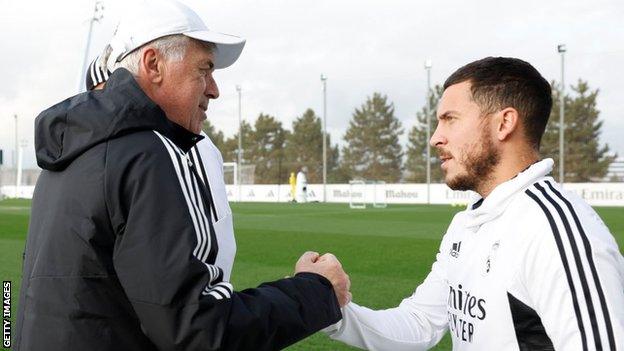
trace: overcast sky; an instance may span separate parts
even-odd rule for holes
[[[622,67],[624,60],[624,3],[620,0],[576,1],[362,1],[229,0],[225,1],[186,0],[212,29],[245,37],[247,44],[239,61],[229,68],[215,73],[222,95],[209,106],[208,118],[229,137],[237,127],[237,96],[235,86],[241,84],[243,91],[243,118],[252,122],[261,111],[275,116],[290,130],[292,120],[309,107],[322,114],[321,72],[328,76],[328,128],[334,142],[342,139],[353,109],[360,106],[373,92],[386,93],[406,131],[415,124],[415,112],[423,106],[426,87],[425,59],[432,59],[432,84],[440,83],[459,66],[486,56],[513,56],[529,61],[549,80],[560,80],[560,58],[556,51],[557,43],[567,43],[565,83],[574,83],[580,78],[589,81],[591,87],[600,89],[598,104],[604,124],[601,141],[623,156],[624,152],[624,95]],[[44,109],[76,93],[82,81],[80,73],[94,1],[76,0],[41,1],[21,0],[0,0],[0,42],[2,46],[0,58],[0,148],[5,150],[5,164],[12,165],[12,155],[15,143],[13,114],[19,115],[19,139],[27,140],[25,167],[34,167],[33,119]],[[94,25],[89,59],[97,55],[110,38],[123,7],[129,0],[104,0],[104,19]]]

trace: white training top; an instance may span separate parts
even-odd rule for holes
[[[297,202],[307,202],[307,178],[305,173],[301,171],[299,171],[296,176],[296,183],[295,198]]]
[[[211,208],[211,217],[214,227],[218,245],[218,250],[215,265],[222,269],[224,273],[223,281],[229,282],[236,253],[236,244],[234,235],[232,215],[227,196],[223,175],[223,161],[221,153],[207,135],[202,130],[201,135],[205,137],[189,152],[194,164],[196,164],[201,177],[205,184],[207,179],[214,206],[214,213]],[[197,157],[197,149],[199,152],[200,158]]]
[[[552,170],[553,160],[545,159],[533,165],[514,178],[496,187],[487,198],[477,200],[466,210],[455,215],[444,237],[430,273],[414,293],[395,308],[377,312],[350,302],[343,310],[343,321],[324,330],[333,338],[358,347],[373,350],[425,350],[437,344],[447,330],[452,334],[453,350],[609,350],[624,349],[624,260],[612,235],[592,208],[574,194],[567,193],[547,175]]]

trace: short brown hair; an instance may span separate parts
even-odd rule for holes
[[[471,83],[471,92],[473,100],[479,105],[484,114],[489,114],[510,107],[516,109],[521,117],[524,130],[529,142],[535,149],[539,151],[540,142],[546,127],[552,106],[551,86],[532,65],[520,59],[501,57],[488,57],[483,59],[470,63],[458,69],[444,82],[444,90],[450,86],[467,81]]]

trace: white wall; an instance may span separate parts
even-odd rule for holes
[[[326,189],[327,202],[350,203],[350,193],[353,192],[354,201],[372,203],[376,195],[378,202],[385,202],[391,204],[422,204],[427,203],[427,184],[388,184],[375,186],[371,185],[328,184]],[[573,192],[584,199],[592,206],[624,206],[624,183],[571,183],[564,186],[567,191]],[[241,193],[240,200],[246,202],[290,202],[290,185],[240,185]],[[464,204],[470,201],[471,192],[453,191],[443,184],[432,184],[430,190],[430,203],[435,204]],[[16,190],[16,186],[2,186],[0,192],[3,196],[11,198],[32,198],[35,186],[23,186]],[[324,187],[320,184],[309,184],[308,189],[308,201],[322,201]],[[226,185],[228,201],[239,201],[238,185]]]
[[[0,187],[0,198],[6,197],[9,198],[19,198],[32,199],[35,186],[20,186],[19,188],[14,185],[10,186],[4,186]]]
[[[427,203],[427,184],[388,184],[375,186],[371,185],[328,184],[326,190],[327,202],[350,203],[350,194],[352,190],[354,201],[372,203],[375,195],[380,203],[383,199],[385,192],[385,202],[391,204],[422,204]],[[571,183],[564,186],[567,191],[573,192],[584,199],[592,206],[624,206],[624,183]],[[242,185],[240,200],[246,202],[285,202],[290,201],[290,187],[286,185]],[[453,191],[444,184],[431,184],[430,189],[430,204],[464,204],[469,202],[473,192]],[[309,184],[308,189],[308,201],[322,201],[324,187],[320,184]],[[226,185],[229,201],[239,201],[239,187],[234,185]]]

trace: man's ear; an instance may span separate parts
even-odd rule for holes
[[[164,63],[161,56],[154,48],[148,47],[142,51],[140,65],[139,69],[142,73],[146,80],[154,84],[158,84],[162,82],[164,71]]]
[[[518,111],[513,108],[509,107],[499,111],[499,117],[497,122],[496,131],[497,139],[500,141],[508,140],[514,132],[520,128],[519,123],[520,123]]]

